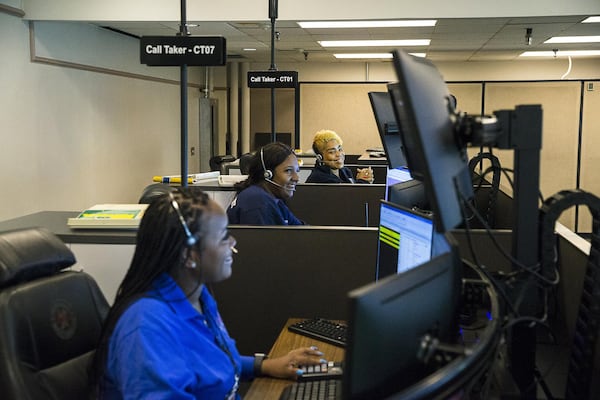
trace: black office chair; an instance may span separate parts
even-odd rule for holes
[[[86,272],[62,271],[75,263],[75,257],[68,247],[56,236],[45,229],[31,228],[0,233],[0,391],[3,399],[14,400],[67,399],[91,399],[87,369],[99,337],[102,323],[109,309],[109,305],[95,281]]]
[[[232,155],[216,155],[218,156],[214,156],[209,159],[209,166],[212,172],[213,171],[220,171],[222,172],[221,168],[223,163],[232,162],[236,160],[236,158]]]
[[[246,153],[242,155],[241,155],[239,159],[239,165],[241,174],[246,175],[248,175],[251,162],[254,157],[255,153]]]

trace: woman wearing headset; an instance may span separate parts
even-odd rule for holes
[[[256,152],[249,166],[248,178],[234,186],[238,193],[228,208],[227,213],[230,224],[257,225],[304,225],[303,221],[299,220],[288,208],[285,201],[293,196],[297,184],[299,180],[299,169],[297,157],[291,148],[285,144],[279,142],[275,142],[266,145]]]
[[[120,399],[223,399],[228,400],[239,399],[237,392],[239,381],[263,375],[281,378],[294,378],[301,373],[296,365],[312,365],[323,362],[323,354],[314,347],[294,349],[285,356],[269,359],[260,354],[254,357],[240,355],[221,318],[215,300],[205,285],[226,280],[231,274],[236,241],[227,231],[227,218],[222,208],[197,188],[181,188],[178,192],[168,193],[153,200],[145,212],[138,231],[135,252],[130,266],[119,288],[113,305],[105,321],[99,345],[94,358],[92,378],[97,390],[95,398],[105,400]]]
[[[373,172],[370,167],[357,170],[356,178],[354,178],[350,168],[344,167],[345,155],[342,146],[343,142],[336,132],[329,130],[320,130],[314,135],[312,147],[317,159],[316,165],[307,179],[306,183],[372,183],[374,179]]]

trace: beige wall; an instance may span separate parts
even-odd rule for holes
[[[0,73],[0,166],[3,172],[0,182],[3,194],[0,204],[0,221],[42,210],[79,210],[94,204],[108,202],[135,202],[154,174],[179,174],[180,112],[178,74],[176,70],[140,66],[134,39],[82,23],[45,22],[35,24],[31,43],[29,25],[21,17],[0,13],[0,35],[3,39]],[[556,62],[440,63],[438,67],[447,81],[457,81],[449,86],[459,99],[459,107],[476,114],[481,108],[481,82],[486,82],[486,106],[493,107],[523,101],[542,102],[546,111],[544,126],[555,130],[551,137],[564,145],[554,145],[545,137],[542,177],[545,181],[550,166],[561,165],[566,182],[543,184],[544,195],[548,196],[557,188],[574,187],[576,147],[572,144],[578,128],[571,118],[579,108],[576,92],[580,80],[588,80],[597,85],[600,78],[600,60],[575,60],[570,78],[576,82],[543,82],[560,78],[566,66]],[[300,102],[301,148],[306,149],[315,130],[327,126],[343,134],[347,150],[354,153],[377,144],[378,136],[366,93],[373,88],[384,90],[385,84],[396,79],[390,62],[323,64],[278,65],[281,70],[298,70],[303,89]],[[593,171],[599,160],[593,150],[597,145],[598,118],[594,110],[598,108],[598,91],[584,92],[583,140],[581,187],[599,192]],[[210,96],[219,100],[219,134],[221,139],[228,135],[229,107],[227,67],[215,67],[210,74]],[[206,69],[190,68],[189,107],[189,132],[198,131],[198,99],[204,95]],[[267,107],[268,101],[252,99],[252,122],[256,130],[270,127],[269,110],[261,112],[260,103]],[[277,122],[289,124],[280,128],[287,130],[291,120],[293,100],[290,95],[280,95],[277,104]],[[491,98],[490,93],[506,91],[516,89],[517,97],[509,94]],[[189,147],[198,146],[198,135],[189,133]],[[200,161],[191,157],[189,171],[196,172]],[[501,82],[504,75],[514,81],[535,79],[541,82]],[[240,92],[245,87],[244,74],[240,74]],[[224,139],[219,141],[219,151],[225,151]],[[261,69],[261,65],[246,65],[250,69]]]

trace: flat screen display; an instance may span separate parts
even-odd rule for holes
[[[380,212],[379,234],[377,268],[377,279],[404,272],[430,260],[432,256],[434,229],[433,221],[430,215],[385,201],[381,201]]]
[[[404,167],[400,167],[388,169],[386,177],[386,185],[385,200],[389,200],[389,188],[394,185],[400,183],[406,182],[412,180],[412,178],[408,169],[409,168],[402,166]]]

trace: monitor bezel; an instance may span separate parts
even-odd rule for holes
[[[436,326],[439,333],[429,332],[443,341],[452,340],[458,332],[457,318],[460,288],[457,284],[460,274],[454,247],[453,249],[435,257],[418,267],[399,274],[390,276],[352,291],[348,294],[349,304],[348,339],[345,354],[344,374],[342,378],[343,398],[351,400],[382,398],[394,394],[418,382],[436,370],[432,367],[422,366],[417,357],[421,336]],[[419,307],[413,297],[418,290],[426,290]],[[438,290],[429,294],[429,285],[435,285]],[[385,302],[386,309],[382,309],[380,302]],[[442,310],[442,306],[447,307],[450,311]],[[431,312],[436,318],[429,318]],[[381,315],[376,318],[378,311]],[[399,303],[403,300],[406,304]]]
[[[433,63],[426,59],[410,55],[402,50],[393,50],[394,65],[398,79],[398,83],[387,85],[390,94],[406,152],[409,170],[414,178],[424,182],[428,201],[434,213],[436,228],[440,233],[450,231],[463,223],[463,211],[460,203],[473,197],[473,191],[466,150],[455,136],[454,126],[450,114],[450,93],[443,78]]]

